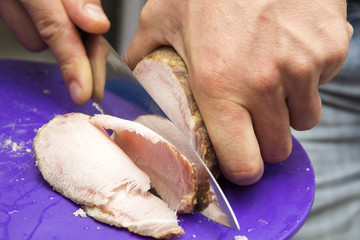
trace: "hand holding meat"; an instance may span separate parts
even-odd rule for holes
[[[87,32],[94,34],[100,34],[105,32],[110,28],[110,23],[102,10],[100,0],[86,0],[82,1],[62,0],[2,0],[0,3],[0,17],[6,23],[23,46],[32,51],[39,51],[44,49],[50,47],[57,59],[65,81],[74,102],[81,104],[87,102],[93,93],[93,84],[97,87],[97,83],[93,83],[93,78],[90,65],[91,56],[88,56],[79,34],[77,27]],[[91,49],[91,46],[86,47]]]
[[[318,85],[327,82],[338,72],[345,60],[348,50],[349,41],[352,35],[352,27],[346,20],[346,1],[307,0],[294,2],[288,1],[214,1],[210,2],[200,1],[165,1],[149,0],[142,11],[139,27],[125,57],[126,61],[132,68],[146,55],[161,45],[172,45],[183,59],[188,67],[190,85],[218,157],[223,174],[232,181],[239,184],[250,184],[255,182],[261,177],[263,170],[263,161],[276,162],[284,160],[290,154],[292,146],[290,126],[298,130],[310,129],[318,123],[321,117],[321,101],[318,94]]]

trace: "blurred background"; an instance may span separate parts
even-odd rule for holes
[[[102,1],[104,10],[111,22],[111,27],[109,32],[104,35],[114,48],[123,56],[134,34],[138,24],[140,11],[147,0],[129,0],[111,1]],[[46,50],[38,53],[33,53],[28,51],[22,47],[4,23],[0,20],[0,58],[5,59],[16,59],[36,61],[47,62],[56,62],[55,58],[50,50]]]

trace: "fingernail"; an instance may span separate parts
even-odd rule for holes
[[[72,98],[74,102],[78,102],[77,101],[81,96],[81,89],[79,85],[74,81],[72,82],[71,82],[69,86],[69,90],[71,97]]]
[[[95,18],[100,18],[107,19],[107,18],[104,12],[101,7],[95,4],[89,3],[84,6],[84,11],[91,16]]]

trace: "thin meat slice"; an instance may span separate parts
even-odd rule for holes
[[[151,184],[163,200],[168,203],[170,208],[180,213],[188,213],[193,211],[196,201],[196,179],[193,167],[189,160],[170,143],[161,136],[150,129],[139,123],[105,115],[95,115],[92,119],[92,123],[98,126],[104,126],[105,128],[114,130],[113,138],[115,141],[135,163],[136,165],[150,177]]]
[[[175,211],[169,208],[165,202],[150,193],[150,179],[144,172],[139,169],[129,157],[109,136],[99,124],[101,122],[98,118],[95,126],[91,117],[78,113],[72,113],[56,117],[38,131],[33,143],[34,150],[38,167],[46,181],[62,194],[77,203],[83,205],[84,210],[91,216],[103,222],[120,227],[124,227],[138,234],[160,238],[176,236],[184,232],[178,224]]]
[[[201,210],[207,207],[210,202],[212,198],[209,194],[210,184],[208,180],[209,176],[207,172],[203,170],[203,164],[199,161],[202,161],[192,149],[189,143],[183,136],[183,135],[173,123],[168,119],[158,115],[143,115],[138,117],[135,121],[140,123],[151,129],[159,134],[166,139],[172,144],[194,164],[195,168],[196,178],[198,187],[197,194],[197,210]]]
[[[79,204],[91,205],[95,203],[98,205],[105,205],[114,193],[113,191],[121,186],[127,186],[129,190],[139,190],[144,193],[150,189],[150,180],[148,176],[137,168],[135,164],[128,157],[116,144],[103,129],[95,127],[90,122],[91,117],[80,113],[72,113],[61,116],[57,116],[47,124],[42,127],[35,138],[33,144],[37,165],[43,176],[56,190],[60,191],[63,195],[72,199]]]

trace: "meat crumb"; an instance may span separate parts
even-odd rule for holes
[[[50,94],[50,90],[48,89],[44,89],[43,92],[45,94]]]
[[[75,217],[81,216],[82,218],[87,217],[87,215],[85,211],[81,208],[78,209],[78,210],[73,213]]]
[[[234,237],[234,240],[247,240],[249,239],[245,236],[237,235]]]
[[[13,142],[12,145],[12,152],[15,152],[22,148],[23,147],[19,146],[16,142]]]
[[[11,144],[12,142],[12,140],[10,139],[8,139],[6,140],[4,145],[7,146]]]

